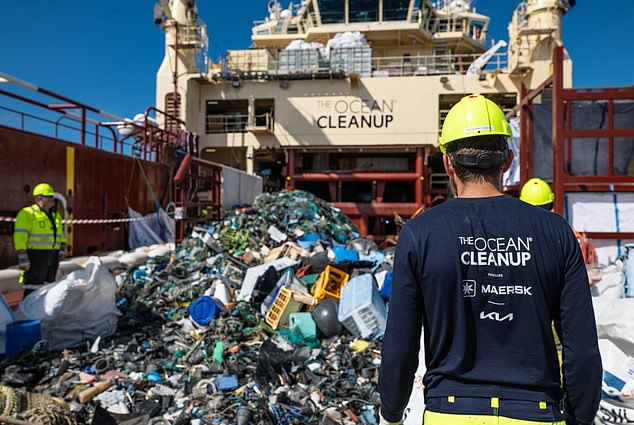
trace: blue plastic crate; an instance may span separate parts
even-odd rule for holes
[[[214,383],[219,391],[232,391],[238,388],[239,384],[237,379],[235,375],[222,375],[224,376],[219,376],[214,379]]]
[[[345,262],[355,262],[359,261],[359,255],[358,251],[345,249],[345,246],[336,246],[332,249],[336,256],[336,260],[337,264]]]
[[[387,316],[387,308],[378,291],[371,274],[363,274],[352,279],[342,288],[339,306],[338,319],[351,333],[362,338],[366,339],[370,338],[374,339],[382,337],[385,331]]]

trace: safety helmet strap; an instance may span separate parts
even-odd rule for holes
[[[453,153],[449,154],[457,164],[467,167],[487,169],[501,165],[505,162],[509,154],[507,149],[503,152],[498,151],[488,152],[483,152],[476,155],[468,155]]]

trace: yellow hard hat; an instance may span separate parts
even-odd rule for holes
[[[547,182],[538,178],[531,178],[522,188],[520,198],[523,201],[535,206],[543,206],[554,202],[555,196]]]
[[[442,153],[446,153],[447,145],[455,141],[468,138],[486,135],[494,135],[510,137],[512,135],[510,127],[502,110],[497,104],[481,95],[471,95],[462,98],[457,104],[453,106],[447,115],[443,124],[441,137],[439,142],[439,146]]]
[[[46,183],[41,183],[37,185],[36,185],[33,190],[33,196],[51,196],[51,197],[55,195],[55,192],[53,188],[50,184]]]

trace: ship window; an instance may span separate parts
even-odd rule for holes
[[[254,118],[256,127],[266,127],[271,130],[273,129],[274,115],[274,99],[255,99],[255,116]]]
[[[349,22],[374,22],[378,21],[379,11],[379,0],[349,0]]]
[[[245,132],[248,120],[248,100],[208,100],[206,107],[206,133],[222,133]]]
[[[345,4],[344,0],[318,0],[318,4],[322,23],[324,24],[335,23],[345,23],[345,16],[344,18],[345,11]]]
[[[484,37],[482,37],[484,30],[485,23],[481,21],[471,21],[470,28],[470,33],[469,35],[473,38],[477,40],[480,40]]]
[[[435,32],[435,27],[437,20],[435,13],[434,13],[429,5],[425,4],[423,10],[423,25],[428,31]]]
[[[421,6],[422,0],[415,0],[414,2],[411,20],[413,22],[418,22],[419,17],[419,13],[421,9]]]
[[[406,20],[410,1],[408,0],[383,0],[383,20],[388,21],[395,21]]]
[[[316,22],[315,6],[313,2],[311,2],[308,7],[307,12],[307,19],[311,22],[311,26],[315,26],[317,21]]]

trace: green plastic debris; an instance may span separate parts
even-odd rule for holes
[[[246,229],[240,229],[232,227],[225,227],[221,232],[220,240],[224,247],[231,252],[242,251],[249,247],[249,231]]]
[[[212,356],[214,361],[222,364],[223,360],[224,344],[220,341],[216,341],[213,351],[213,355]]]
[[[309,274],[301,277],[300,280],[304,283],[306,287],[310,290],[315,283],[318,279],[320,275],[321,274]]]

